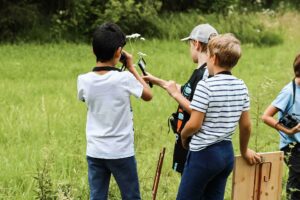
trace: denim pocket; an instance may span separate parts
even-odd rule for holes
[[[190,155],[191,155],[190,151],[188,151],[186,159],[186,164],[184,165],[188,165],[190,160]]]

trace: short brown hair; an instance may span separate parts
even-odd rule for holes
[[[235,66],[241,56],[241,46],[240,42],[233,34],[227,33],[228,34],[220,35],[216,36],[211,39],[208,44],[208,50],[211,56],[215,55],[217,59],[218,66],[223,67],[227,67],[231,68]]]
[[[300,52],[296,57],[293,64],[295,76],[298,77],[300,77]]]
[[[206,53],[208,48],[208,43],[206,43],[199,41],[201,45],[201,53]],[[208,39],[209,42],[213,37],[217,36],[217,34],[216,33],[212,33]]]
[[[208,44],[206,43],[200,42],[201,46],[201,53],[206,53],[207,52],[207,48]]]

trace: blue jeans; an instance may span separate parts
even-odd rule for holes
[[[223,141],[216,144],[210,146],[205,149],[195,152],[189,151],[185,165],[177,197],[177,200],[223,200],[226,184],[227,179],[233,169],[234,163],[234,154],[231,141]]]
[[[136,161],[134,156],[126,158],[118,159],[102,159],[94,158],[87,156],[88,168],[88,178],[90,189],[90,200],[108,200],[108,193],[109,185],[111,174],[113,175],[119,187],[121,194],[123,200],[139,200],[141,199],[140,195],[138,177],[137,172]]]

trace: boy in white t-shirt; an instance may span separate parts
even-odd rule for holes
[[[112,23],[105,23],[96,29],[93,35],[93,40],[92,44],[94,53],[97,59],[96,67],[90,72],[78,76],[78,97],[81,101],[85,102],[88,109],[87,114],[86,130],[87,146],[88,178],[90,187],[90,200],[106,200],[108,197],[108,191],[111,174],[113,175],[121,191],[122,199],[126,199],[131,200],[140,199],[139,185],[135,158],[134,153],[134,142],[133,115],[130,102],[131,95],[149,102],[152,97],[152,93],[146,82],[140,77],[133,64],[133,59],[131,55],[124,51],[123,52],[126,58],[125,64],[128,71],[121,72],[115,65],[119,62],[122,53],[122,49],[126,43],[126,39],[125,35],[117,25]]]

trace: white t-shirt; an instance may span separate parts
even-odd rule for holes
[[[86,156],[105,159],[116,159],[129,157],[134,155],[134,142],[133,115],[130,100],[130,96],[133,95],[138,98],[141,97],[143,90],[142,84],[129,72],[110,71],[105,74],[101,75],[94,72],[91,72],[78,76],[77,86],[78,92],[78,98],[86,103],[88,109],[87,114],[86,130],[87,148]]]

